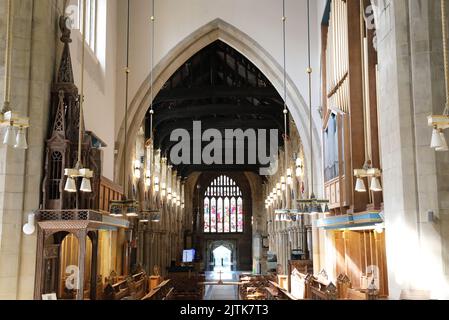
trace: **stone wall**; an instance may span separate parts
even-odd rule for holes
[[[430,0],[397,0],[377,1],[379,8],[377,16],[379,61],[379,109],[382,163],[384,170],[384,188],[387,249],[390,290],[390,298],[398,299],[404,290],[429,290],[433,298],[449,298],[448,282],[449,204],[449,164],[449,153],[436,154],[430,147],[431,128],[427,127],[427,116],[431,114],[441,114],[445,104],[440,11],[440,1]],[[436,220],[428,221],[428,212],[434,212]]]
[[[44,143],[47,131],[50,89],[54,74],[58,28],[58,17],[63,11],[63,0],[40,1],[36,0],[13,0],[14,11],[13,30],[12,109],[31,118],[31,127],[28,134],[29,148],[26,152],[0,146],[0,299],[33,299],[36,241],[35,236],[25,236],[22,232],[22,226],[26,219],[28,212],[39,209]],[[6,23],[6,0],[0,0],[0,73],[0,97],[3,101],[5,39]]]

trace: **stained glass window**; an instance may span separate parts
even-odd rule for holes
[[[205,198],[204,201],[204,232],[210,232],[210,211],[209,202],[209,198]]]
[[[204,233],[243,233],[244,227],[243,196],[239,187],[232,179],[225,175],[221,175],[211,182],[211,183],[204,195]]]
[[[237,202],[237,208],[238,218],[237,222],[238,232],[243,232],[243,202],[242,198],[239,198]]]

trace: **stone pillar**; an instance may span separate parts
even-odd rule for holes
[[[376,16],[379,62],[379,128],[383,169],[384,197],[384,207],[386,223],[386,242],[390,297],[396,299],[400,297],[402,290],[429,290],[434,298],[449,298],[449,201],[449,178],[449,153],[435,153],[430,147],[432,128],[428,127],[426,118],[431,114],[441,114],[445,106],[440,10],[440,1],[426,0],[420,1],[379,1]],[[433,212],[435,220],[428,220],[428,212]],[[425,280],[421,275],[425,269]]]
[[[53,79],[56,59],[57,21],[63,10],[63,0],[36,1],[30,0],[13,0],[14,11],[13,26],[12,81],[11,85],[12,93],[11,107],[15,111],[32,119],[32,126],[28,132],[29,149],[25,152],[0,146],[0,299],[33,299],[36,251],[36,235],[28,236],[23,235],[21,230],[28,212],[39,209],[42,168],[43,142],[46,137],[51,84]],[[4,70],[6,7],[6,0],[0,0],[0,72],[0,100],[3,101],[4,93]]]

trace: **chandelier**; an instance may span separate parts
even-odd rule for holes
[[[131,218],[139,216],[138,212],[139,208],[139,204],[137,200],[127,198],[127,184],[128,186],[127,179],[127,157],[126,152],[128,144],[128,111],[129,89],[129,75],[131,71],[129,67],[130,51],[130,0],[127,0],[127,25],[126,40],[127,44],[126,51],[126,57],[125,78],[125,106],[124,104],[125,112],[125,138],[123,150],[124,150],[124,157],[123,180],[123,195],[121,200],[110,201],[110,216],[121,217],[125,216]],[[137,171],[135,167],[133,172]],[[139,166],[139,172],[140,170],[140,164]],[[136,166],[136,163],[133,165]]]
[[[447,27],[446,4],[446,0],[441,0],[442,30],[443,51],[444,55],[444,63],[445,85],[446,102],[444,110],[442,115],[432,115],[428,117],[428,125],[433,128],[432,135],[431,144],[431,148],[438,152],[444,152],[449,151],[449,149],[444,132],[449,126],[449,56],[447,38]]]
[[[18,149],[28,149],[28,145],[26,137],[26,129],[29,128],[29,118],[20,115],[12,111],[11,106],[11,78],[12,60],[13,16],[13,0],[7,0],[7,14],[5,62],[5,72],[4,81],[5,85],[4,94],[4,100],[2,109],[0,113],[0,126],[6,127],[3,144]]]
[[[311,32],[310,9],[310,0],[307,0],[307,12],[308,34],[308,67],[306,71],[308,75],[309,103],[309,123],[310,145],[310,169],[311,188],[310,197],[307,199],[297,200],[300,209],[296,210],[296,215],[305,214],[309,214],[311,215],[323,213],[325,214],[329,214],[329,200],[323,199],[319,199],[315,196],[314,189],[314,162],[313,133],[312,100],[312,73],[313,71],[311,65]]]
[[[283,0],[282,11],[283,11],[282,20],[282,27],[283,33],[282,37],[283,41],[283,81],[284,107],[283,111],[284,121],[284,132],[283,136],[284,140],[284,150],[285,160],[284,167],[285,175],[282,175],[279,183],[277,183],[273,193],[282,203],[282,194],[285,194],[285,208],[275,210],[275,214],[276,216],[275,221],[282,221],[281,217],[285,217],[289,216],[290,211],[288,202],[289,194],[289,189],[287,184],[292,185],[292,170],[288,167],[289,163],[289,153],[288,144],[289,140],[288,133],[288,120],[287,91],[287,72],[286,49],[286,11],[285,0]]]
[[[382,174],[382,170],[372,167],[371,161],[367,161],[362,169],[358,169],[354,170],[354,176],[357,178],[356,183],[355,191],[360,193],[367,192],[364,180],[366,178],[371,179],[370,186],[370,190],[374,192],[380,192],[383,190],[380,181]]]
[[[150,116],[150,138],[148,144],[149,151],[154,149],[154,134],[153,129],[154,109],[153,101],[154,103],[154,80],[153,76],[154,72],[155,34],[155,5],[154,0],[152,2],[152,11],[150,19],[151,25],[151,51],[150,56],[151,62],[150,83],[151,87],[150,89],[151,93],[150,99],[151,99],[149,112]],[[157,208],[151,208],[148,201],[148,209],[141,211],[139,215],[139,223],[147,223],[149,222],[158,223],[161,221],[161,210]],[[152,157],[153,153],[149,152],[150,155],[147,161],[147,166],[145,172],[145,184],[149,189],[152,183],[151,172],[153,158]],[[153,196],[156,197],[160,190],[160,182],[159,177],[155,176],[153,180]],[[162,188],[163,198],[165,195],[165,186],[163,183]],[[148,152],[146,157],[148,158]]]
[[[88,193],[92,192],[91,179],[93,176],[93,171],[82,166],[82,143],[84,135],[84,118],[83,114],[84,96],[84,76],[86,36],[86,0],[83,0],[83,17],[82,40],[82,50],[81,73],[81,93],[78,102],[79,106],[78,145],[78,159],[74,168],[65,169],[65,175],[67,178],[64,191],[71,193],[77,193],[77,184],[76,180],[80,178],[82,179],[80,190],[82,192]]]

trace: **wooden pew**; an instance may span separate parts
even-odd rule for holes
[[[147,289],[148,279],[146,273],[142,272],[135,275],[127,277],[125,280],[119,281],[115,284],[109,283],[104,290],[103,298],[106,300],[139,300],[143,298],[147,293]]]
[[[104,291],[103,298],[106,300],[122,300],[130,296],[130,289],[128,285],[128,281],[127,280],[123,280],[116,283],[112,285],[113,284],[108,284],[105,289]]]
[[[240,280],[239,289],[238,287],[240,298],[243,300],[266,300],[270,298],[270,295],[278,296],[279,292],[277,292],[278,288],[272,285],[272,283],[276,283],[276,277],[272,276],[255,276],[241,275]]]
[[[141,273],[134,275],[132,278],[134,289],[135,290],[134,295],[135,299],[138,300],[142,299],[147,293],[148,291],[147,287],[148,283],[148,278],[146,274],[147,273],[142,272]],[[133,292],[130,293],[133,294]]]
[[[146,301],[153,300],[171,300],[173,296],[174,289],[171,284],[171,280],[165,280],[160,284],[149,292],[146,296],[145,296],[140,300],[148,300]]]
[[[337,285],[338,299],[345,300],[379,300],[379,291],[374,288],[366,290],[358,290],[353,288],[350,280],[348,276],[342,273],[337,280]]]
[[[203,300],[204,296],[205,286],[204,287],[205,280],[205,276],[194,272],[178,272],[174,273],[170,273],[168,277],[171,280],[171,284],[173,288],[173,291],[171,296],[173,300]]]
[[[306,299],[315,300],[337,300],[338,296],[337,289],[335,285],[331,282],[319,278],[311,275],[306,276]]]

